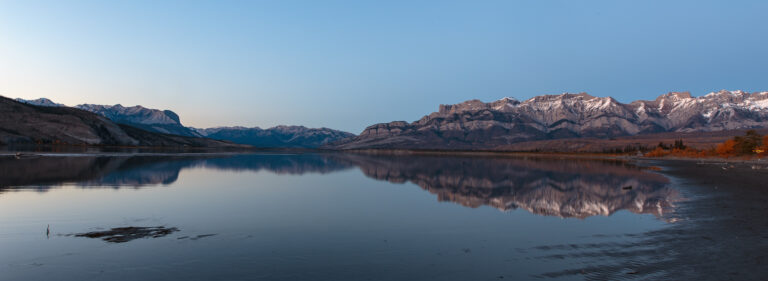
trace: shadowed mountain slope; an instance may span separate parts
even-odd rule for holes
[[[126,125],[119,125],[102,116],[86,111],[75,108],[52,106],[39,106],[23,103],[6,98],[0,97],[0,123],[0,144],[57,144],[92,145],[147,146],[169,146],[178,147],[182,146],[199,147],[246,147],[225,142],[201,138],[194,138],[156,133],[146,131]]]
[[[326,128],[307,128],[303,126],[278,126],[266,129],[255,127],[250,128],[242,127],[220,127],[201,129],[189,127],[182,125],[179,115],[170,110],[161,110],[143,107],[139,105],[126,107],[119,104],[110,105],[82,104],[74,107],[103,116],[115,123],[138,128],[146,131],[164,134],[192,137],[209,138],[265,148],[315,148],[349,138],[354,137],[354,134]],[[56,103],[46,98],[41,98],[33,100],[25,100],[20,98],[15,101],[27,104],[48,107],[66,107],[66,105]]]
[[[209,138],[224,140],[261,147],[296,148],[315,148],[335,142],[341,141],[355,136],[354,134],[326,128],[307,128],[303,126],[276,126],[269,129],[237,127],[224,127],[204,129],[197,129],[198,133]]]

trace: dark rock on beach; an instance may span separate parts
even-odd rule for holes
[[[163,237],[178,231],[179,231],[176,227],[167,228],[162,226],[150,227],[135,227],[123,227],[115,228],[105,231],[98,231],[76,234],[73,236],[78,237],[97,238],[112,243],[125,243],[136,239],[149,238],[158,238]]]

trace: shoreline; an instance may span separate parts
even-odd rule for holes
[[[93,155],[138,154],[171,155],[177,154],[192,155],[267,153],[343,153],[388,156],[461,156],[527,158],[544,158],[610,160],[631,161],[631,160],[693,162],[702,163],[733,163],[768,164],[768,158],[744,158],[735,157],[731,158],[709,157],[702,158],[682,157],[649,157],[624,154],[595,153],[581,152],[535,152],[513,151],[473,150],[427,150],[405,149],[380,149],[344,150],[317,148],[261,148],[257,147],[241,148],[187,147],[159,147],[137,146],[98,146],[76,145],[51,145],[17,146],[0,145],[0,156],[12,156],[16,153],[43,154],[84,154]]]
[[[736,163],[725,166],[713,165],[701,165],[687,159],[668,160],[652,159],[635,163],[642,167],[662,167],[654,172],[671,179],[670,185],[681,192],[681,200],[675,202],[674,210],[664,215],[670,219],[665,227],[629,237],[634,238],[625,242],[602,245],[602,249],[592,250],[596,244],[573,245],[577,255],[593,256],[598,266],[589,265],[546,273],[542,276],[568,276],[580,279],[597,280],[619,280],[630,270],[636,279],[685,280],[764,280],[768,273],[768,269],[765,265],[768,260],[768,217],[764,215],[768,208],[765,203],[768,199],[768,187],[764,184],[768,178],[768,169],[755,170],[747,163]],[[608,259],[611,263],[601,263]]]
[[[669,270],[682,279],[707,280],[758,280],[768,276],[768,267],[758,266],[768,260],[768,235],[768,218],[764,215],[768,208],[765,203],[768,198],[768,169],[764,166],[758,169],[749,162],[725,162],[729,165],[701,165],[687,159],[652,159],[639,165],[656,165],[664,168],[657,173],[675,179],[676,186],[689,196],[684,202],[680,202],[674,215],[682,219],[668,229],[651,233],[649,242],[661,244],[665,250],[676,253],[672,264],[659,264],[660,268],[648,267],[647,271],[662,270]]]

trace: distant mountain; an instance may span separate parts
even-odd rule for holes
[[[57,144],[143,146],[200,147],[245,147],[231,143],[201,138],[194,138],[150,132],[123,124],[117,124],[102,116],[80,109],[62,106],[39,106],[0,97],[0,129],[0,145],[15,144]]]
[[[741,91],[727,91],[723,90],[700,97],[693,97],[687,92],[674,92],[663,95],[652,101],[637,101],[627,104],[621,103],[610,97],[594,97],[585,93],[537,96],[522,102],[511,98],[506,98],[489,103],[473,100],[454,105],[441,105],[438,112],[434,112],[412,123],[401,121],[371,125],[358,136],[332,147],[344,149],[391,148],[420,149],[496,149],[510,144],[538,140],[573,138],[607,138],[666,132],[701,132],[768,127],[768,92],[748,93]]]
[[[258,147],[276,147],[285,148],[289,147],[298,148],[315,148],[356,136],[354,134],[326,128],[307,128],[303,126],[278,126],[267,129],[239,127],[223,127],[203,129],[194,129],[201,135],[213,139],[224,140],[242,144],[252,145]]]
[[[45,98],[41,98],[33,100],[27,100],[19,98],[16,98],[15,100],[22,103],[40,106],[55,107],[65,107],[65,105],[57,103],[54,102],[49,99]]]
[[[113,105],[79,104],[73,107],[95,113],[108,118],[116,123],[123,124],[143,129],[147,131],[168,134],[193,137],[202,137],[194,131],[182,125],[178,115],[172,111],[146,108],[140,105],[129,107],[125,107],[119,104]],[[16,101],[32,105],[52,107],[66,107],[66,105],[56,103],[46,98],[41,98],[34,100],[28,100],[17,98]]]
[[[202,137],[193,130],[182,125],[179,116],[172,111],[146,108],[142,106],[125,107],[119,104],[111,105],[80,104],[74,107],[104,116],[117,123],[124,124],[143,129],[148,131],[176,135],[194,137]]]
[[[91,112],[105,117],[116,123],[138,128],[151,132],[191,137],[203,137],[234,142],[240,144],[252,145],[260,147],[293,148],[315,148],[352,137],[354,134],[326,128],[308,128],[301,126],[279,126],[267,129],[238,127],[221,127],[200,129],[183,126],[178,115],[172,111],[147,108],[139,105],[130,107],[125,107],[119,104],[111,105],[82,104],[74,107]],[[65,105],[56,103],[46,98],[41,98],[33,100],[16,99],[17,101],[33,105],[53,107],[66,107]]]

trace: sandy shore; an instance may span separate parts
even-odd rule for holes
[[[684,194],[685,199],[677,204],[674,213],[668,215],[673,222],[670,227],[634,236],[637,240],[623,244],[597,246],[598,251],[585,252],[580,255],[592,255],[595,259],[612,261],[603,266],[582,268],[544,274],[548,277],[578,276],[591,280],[768,280],[768,169],[764,166],[755,167],[754,163],[718,163],[683,160],[637,160],[638,165],[661,167],[660,173],[672,179],[672,185]]]
[[[681,205],[678,213],[683,219],[679,226],[670,230],[671,245],[677,254],[682,277],[688,272],[698,275],[698,280],[706,279],[715,280],[768,280],[768,274],[768,196],[768,169],[764,166],[751,163],[700,164],[689,161],[662,161],[661,165],[664,169],[662,173],[679,180],[683,190],[690,193],[690,200]]]

